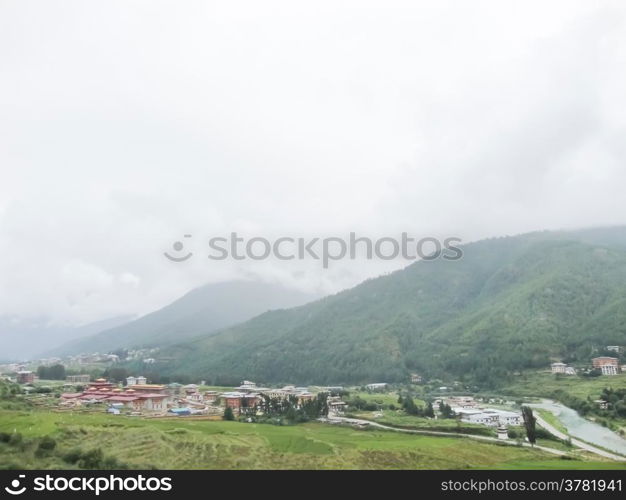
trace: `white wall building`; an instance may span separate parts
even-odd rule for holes
[[[452,408],[455,413],[460,416],[462,422],[472,423],[490,426],[492,427],[505,426],[514,426],[521,425],[522,421],[522,416],[518,413],[509,411],[494,409],[474,409]]]

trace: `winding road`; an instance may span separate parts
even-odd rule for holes
[[[325,420],[331,423],[344,423],[362,425],[367,425],[370,427],[399,432],[415,434],[441,436],[446,437],[460,437],[501,444],[505,445],[518,446],[520,443],[510,440],[504,440],[492,437],[475,435],[462,433],[435,431],[411,429],[403,429],[382,424],[368,420],[334,416]],[[521,446],[537,449],[560,456],[564,456],[569,453],[540,445],[532,446],[530,443],[522,442]],[[624,457],[618,457],[618,460],[623,461]]]
[[[399,432],[427,435],[461,437],[489,442],[495,442],[501,444],[517,446],[521,443],[516,441],[504,440],[492,437],[460,433],[411,429],[403,429],[382,424],[368,420],[334,416],[325,419],[331,423],[344,423],[362,425],[366,425],[370,427]],[[561,432],[545,421],[540,416],[536,415],[537,424],[539,425],[558,438],[565,440],[569,439],[574,446],[609,459],[622,462],[626,461],[626,457],[611,453],[582,441],[576,439]],[[560,450],[538,445],[531,446],[529,442],[522,442],[521,446],[530,447],[561,456],[567,455],[569,453]]]

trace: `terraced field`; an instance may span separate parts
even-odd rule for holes
[[[537,450],[471,441],[467,439],[411,435],[382,431],[361,430],[315,423],[292,426],[279,426],[233,422],[177,419],[160,420],[110,416],[103,414],[76,414],[41,411],[27,412],[0,411],[0,432],[23,434],[23,440],[20,444],[0,443],[0,464],[4,467],[37,468],[76,468],[76,464],[67,462],[65,458],[73,450],[89,451],[100,448],[104,455],[129,468],[232,469],[322,469],[436,468],[445,469],[470,468],[587,468],[626,467],[626,464],[564,460]],[[37,443],[45,436],[53,437],[57,444],[53,452],[37,453]]]

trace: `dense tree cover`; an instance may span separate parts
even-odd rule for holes
[[[367,411],[373,411],[380,410],[382,405],[380,405],[373,401],[368,401],[364,399],[359,396],[355,396],[350,398],[344,398],[344,400],[350,409],[356,410]]]
[[[37,370],[37,374],[40,379],[49,380],[65,380],[66,374],[65,366],[61,364],[57,364],[49,366],[39,366]]]
[[[0,380],[0,399],[5,400],[9,400],[14,398],[14,396],[22,393],[21,387],[17,384],[2,380]]]
[[[626,389],[622,388],[615,390],[611,388],[605,388],[602,393],[600,399],[607,402],[607,407],[604,413],[606,416],[615,417],[626,418]]]
[[[130,374],[127,369],[119,367],[111,367],[104,370],[102,374],[102,377],[106,378],[112,382],[125,382],[127,378]]]
[[[198,379],[215,380],[218,376],[238,380],[249,378],[278,383],[358,384],[375,381],[396,382],[407,381],[411,372],[417,372],[429,379],[456,380],[485,387],[496,387],[517,371],[548,366],[552,358],[562,358],[572,362],[587,362],[600,345],[626,345],[626,250],[573,241],[552,232],[527,235],[487,240],[464,246],[464,258],[454,262],[442,260],[416,263],[402,270],[364,283],[354,288],[297,308],[269,312],[240,325],[172,347],[168,352],[172,360],[157,367],[165,375],[190,375]]]
[[[440,403],[439,408],[440,414],[442,418],[447,419],[455,418],[455,413],[449,405],[445,403],[441,402]]]
[[[327,416],[329,409],[327,399],[329,398],[327,393],[322,392],[311,399],[300,403],[298,397],[291,395],[286,398],[273,398],[266,394],[262,395],[262,401],[248,414],[255,415],[257,410],[261,410],[263,414],[260,420],[266,421],[294,423],[304,422]]]
[[[18,396],[23,393],[20,385],[4,380],[0,380],[0,408],[12,410],[28,410],[31,404]]]

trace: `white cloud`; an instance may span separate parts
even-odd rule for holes
[[[306,288],[334,290],[402,264],[336,263],[326,272],[316,263],[211,263],[201,258],[179,267],[166,261],[161,253],[185,233],[193,233],[195,249],[202,250],[202,238],[236,231],[267,236],[344,234],[353,230],[374,236],[405,231],[415,234],[460,234],[466,239],[538,229],[626,222],[624,156],[626,61],[625,8],[621,2],[317,2],[311,5],[286,2],[27,1],[1,3],[0,12],[0,314],[45,315],[63,321],[82,322],[154,309],[203,282],[256,275]]]

